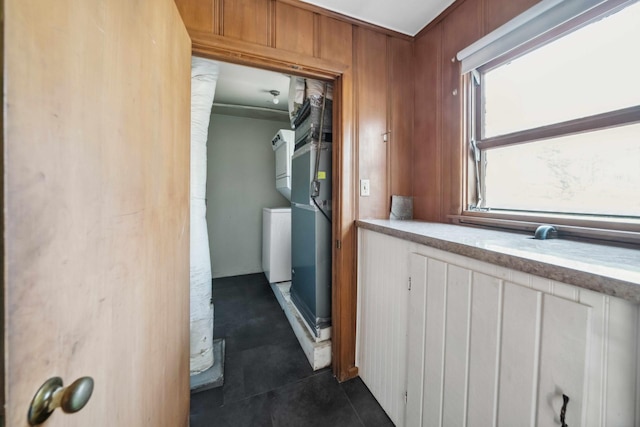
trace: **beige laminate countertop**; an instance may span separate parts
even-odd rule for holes
[[[625,299],[640,304],[640,249],[635,249],[560,239],[536,240],[529,234],[501,231],[449,224],[399,220],[357,220],[355,224],[359,227],[490,263]]]

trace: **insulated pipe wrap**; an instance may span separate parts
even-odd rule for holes
[[[192,376],[208,369],[213,365],[213,317],[214,311],[211,292],[212,279],[207,225],[206,220],[206,208],[207,140],[210,117],[219,71],[218,62],[192,56],[191,105],[191,169],[190,234],[190,371]]]

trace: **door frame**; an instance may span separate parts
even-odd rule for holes
[[[345,381],[356,376],[358,372],[355,363],[356,301],[356,258],[357,236],[355,225],[356,202],[354,193],[356,173],[346,174],[351,179],[346,182],[341,171],[350,170],[357,171],[357,146],[352,125],[349,140],[353,142],[347,147],[344,134],[344,118],[354,120],[354,109],[344,108],[344,73],[350,66],[341,63],[245,42],[203,32],[188,29],[192,42],[192,55],[201,57],[278,72],[334,82],[333,97],[333,129],[338,131],[334,132],[332,156],[333,171],[332,200],[333,207],[332,226],[332,370],[338,381]]]

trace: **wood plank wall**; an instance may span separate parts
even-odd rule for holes
[[[464,154],[462,113],[463,107],[462,81],[459,71],[460,64],[454,57],[460,50],[534,5],[539,0],[465,0],[456,2],[416,36],[414,50],[415,99],[414,104],[414,137],[413,152],[414,218],[423,220],[447,222],[447,215],[459,214],[463,206],[463,195],[465,188]]]
[[[334,371],[341,381],[357,375],[355,363],[356,267],[356,237],[354,220],[358,218],[388,218],[391,194],[408,195],[413,194],[412,175],[413,115],[413,38],[295,0],[175,0],[193,41],[194,52],[218,59],[280,71],[290,71],[309,76],[322,76],[338,75],[335,105],[339,104],[336,128],[342,128],[341,134],[334,138],[334,238],[340,241],[341,249],[334,249],[333,309]],[[359,197],[359,182],[360,178],[371,179],[371,197]],[[387,143],[382,139],[388,133]]]

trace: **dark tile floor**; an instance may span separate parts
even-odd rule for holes
[[[394,426],[359,377],[339,385],[329,369],[313,372],[300,346],[264,275],[256,274],[217,279],[213,283],[213,295],[215,311],[214,338],[225,338],[226,345],[224,386],[191,395],[191,427],[283,427],[316,426],[320,427],[379,426]]]

